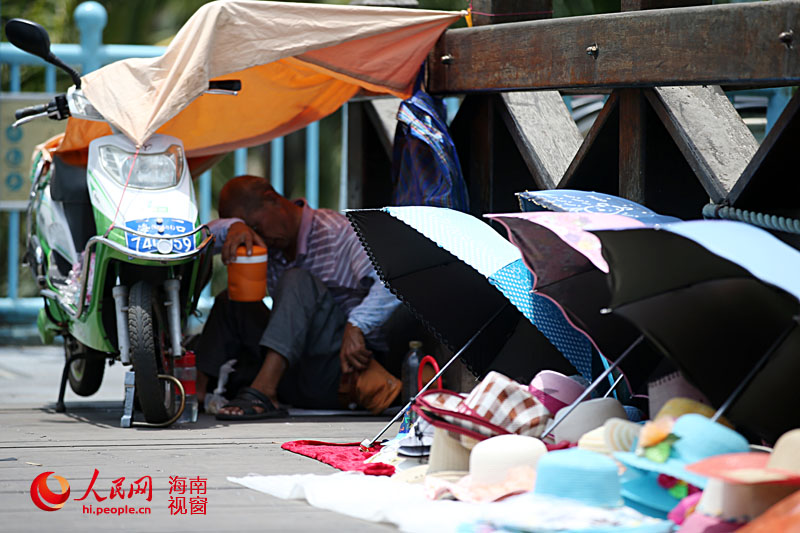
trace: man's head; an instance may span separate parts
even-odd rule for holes
[[[244,175],[233,178],[224,185],[220,193],[219,212],[221,218],[240,218],[262,237],[267,246],[285,250],[292,249],[296,244],[301,212],[301,208],[276,192],[266,179],[256,176]]]

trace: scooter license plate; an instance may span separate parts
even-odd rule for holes
[[[165,237],[183,234],[191,231],[195,228],[191,222],[179,219],[164,217],[153,217],[151,218],[135,220],[126,222],[127,227],[138,232],[152,235],[152,237],[147,237],[126,233],[126,241],[127,247],[138,252],[167,254],[174,253],[183,253],[196,249],[194,236],[187,236],[177,239],[170,239]]]

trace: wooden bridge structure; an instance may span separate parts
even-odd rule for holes
[[[494,16],[475,16],[475,27],[447,30],[430,55],[427,64],[427,90],[436,95],[466,95],[450,128],[459,155],[475,214],[520,210],[514,193],[526,190],[565,188],[598,191],[626,197],[660,212],[686,219],[703,218],[703,207],[725,206],[800,219],[800,180],[795,174],[800,164],[800,96],[795,94],[760,146],[724,92],[733,89],[792,86],[800,83],[800,0],[790,0],[712,5],[710,1],[664,0],[622,0],[620,13],[552,19],[552,0],[473,0],[474,9]],[[375,207],[387,204],[391,184],[376,176],[389,175],[394,118],[377,99],[349,105],[349,206]],[[605,104],[587,135],[582,137],[562,98],[563,94],[606,93]],[[778,231],[778,236],[792,243],[794,236]]]

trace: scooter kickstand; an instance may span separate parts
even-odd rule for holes
[[[63,368],[58,398],[55,409],[56,412],[61,413],[66,412],[66,407],[64,401],[70,366],[74,361],[86,357],[82,354],[71,355],[66,361]]]
[[[125,428],[131,428],[132,423],[134,408],[135,378],[135,372],[130,370],[125,373],[124,383],[125,391],[125,395],[123,415],[120,421],[120,427]]]

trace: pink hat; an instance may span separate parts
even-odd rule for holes
[[[733,532],[743,527],[746,523],[727,521],[717,517],[712,517],[699,512],[694,512],[686,518],[678,532],[681,533],[726,533]]]
[[[530,393],[535,397],[550,411],[551,415],[555,414],[561,409],[572,403],[584,392],[585,388],[582,384],[558,372],[550,370],[542,370],[534,377],[529,386]]]

